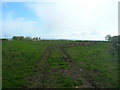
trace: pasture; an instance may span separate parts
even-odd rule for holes
[[[2,66],[3,74],[2,72],[3,77],[2,78],[3,88],[117,88],[118,86],[118,58],[117,53],[113,53],[113,48],[115,48],[111,46],[111,43],[103,42],[84,42],[64,41],[40,41],[36,42],[34,41],[24,41],[14,40],[12,41],[3,41],[2,46]]]

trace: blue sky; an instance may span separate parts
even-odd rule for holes
[[[27,19],[25,20],[37,20],[37,16],[32,12],[31,13],[31,9],[30,11],[26,6],[25,8],[25,2],[3,2],[3,9],[2,7],[3,14],[3,18],[7,18],[5,17],[9,14],[7,13],[14,13],[14,18],[16,18],[23,17]]]
[[[64,0],[58,0],[54,1],[50,0],[44,1],[42,0],[29,2],[29,0],[26,1],[28,2],[7,2],[3,1],[2,4],[2,22],[1,19],[2,25],[2,34],[0,34],[0,37],[5,37],[3,36],[11,37],[15,35],[24,36],[38,37],[50,39],[52,38],[55,39],[73,39],[92,40],[104,40],[105,36],[109,34],[113,36],[118,34],[118,0],[69,0],[70,1]]]

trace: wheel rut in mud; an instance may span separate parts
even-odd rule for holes
[[[64,57],[64,60],[70,63],[68,64],[71,66],[71,70],[65,70],[64,73],[65,74],[72,77],[73,78],[75,78],[73,79],[79,81],[79,77],[81,77],[82,81],[83,79],[86,85],[82,86],[77,86],[77,88],[82,88],[80,87],[85,88],[100,88],[101,86],[95,79],[92,75],[88,74],[90,73],[88,72],[77,64],[66,52],[65,49],[64,45],[63,47],[59,47],[59,48],[61,51]]]
[[[26,82],[27,82],[27,83],[25,87],[26,88],[33,88],[36,87],[34,88],[38,87],[42,87],[40,88],[44,87],[42,88],[46,87],[44,86],[44,82],[46,79],[47,76],[48,78],[47,70],[48,66],[47,68],[47,59],[50,54],[51,48],[52,47],[48,47],[45,51],[41,59],[37,64],[36,66],[36,70],[34,71],[32,76],[28,78]]]
[[[50,46],[45,50],[45,51],[43,56],[39,62],[38,63],[36,67],[36,69],[33,74],[32,76],[27,79],[27,83],[25,87],[26,88],[48,88],[52,86],[49,86],[49,84],[52,81],[48,79],[50,79],[50,75],[56,72],[62,73],[66,76],[70,77],[77,82],[80,82],[79,78],[84,81],[84,84],[80,85],[73,86],[76,88],[100,88],[101,86],[94,78],[93,76],[88,73],[90,72],[88,72],[77,64],[68,54],[65,50],[65,47],[68,47],[72,45],[70,44],[66,45],[52,46]],[[67,62],[70,67],[70,69],[57,68],[49,70],[48,58],[50,57],[51,53],[54,50],[52,49],[56,49],[60,51],[61,53],[61,57],[63,57],[64,61]],[[48,84],[47,84],[45,83],[49,83]],[[47,80],[48,82],[46,82]],[[49,72],[50,71],[52,72]]]

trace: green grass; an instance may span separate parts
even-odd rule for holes
[[[32,42],[34,41],[3,41],[2,46],[2,59],[3,71],[2,76],[3,74],[2,83],[3,88],[19,87],[23,87],[26,83],[26,79],[31,76],[33,72],[36,68],[35,66],[40,62],[41,57],[43,54],[43,53],[48,46],[52,44],[48,41]],[[56,51],[59,49],[55,49],[56,50],[53,50],[51,55],[48,59],[48,62],[46,64],[48,63],[50,68],[62,68],[60,69],[68,68],[67,63],[64,62],[63,57],[61,57],[61,55],[60,51]],[[52,41],[52,42],[54,45],[55,46],[63,44],[69,42],[56,41]],[[49,70],[48,68],[47,70]]]
[[[68,64],[65,62],[63,57],[59,49],[55,49],[53,50],[52,50],[51,54],[48,58],[48,61],[50,68],[60,68],[64,69],[69,68]]]
[[[92,75],[95,79],[101,83],[104,88],[109,87],[107,88],[114,87],[118,87],[118,64],[116,58],[117,60],[117,57],[112,55],[109,49],[110,49],[110,44],[108,43],[99,43],[99,44],[88,46],[79,46],[71,47],[66,49],[69,54],[73,59],[76,62],[83,68],[88,71],[88,73]]]
[[[47,87],[50,88],[48,87],[55,88],[70,88],[75,87],[78,83],[70,77],[65,75],[61,73],[62,70],[69,69],[70,68],[67,62],[65,62],[61,52],[58,48],[54,48],[53,50],[52,48],[52,51],[49,57],[48,58],[48,72],[49,76],[48,76],[46,81],[44,82],[46,87]]]
[[[57,86],[59,88],[72,88],[76,86],[77,86],[77,82],[76,82],[72,79],[71,78],[59,73],[58,75],[58,79],[56,87]]]
[[[48,45],[48,44],[45,43],[47,42],[40,42],[24,41],[3,41],[2,46],[3,46],[2,49],[2,64],[3,68],[2,66],[3,71],[2,76],[3,74],[3,80],[2,82],[3,88],[17,87],[21,87],[24,86],[25,82],[25,80],[30,74],[31,76],[31,74],[35,68],[35,66],[40,59],[44,51]]]
[[[78,83],[70,77],[66,76],[63,74],[59,72],[51,72],[53,73],[49,73],[49,79],[47,79],[46,83],[45,83],[47,88],[72,88],[78,85]]]
[[[86,82],[84,77],[80,76],[78,81],[74,79],[70,76],[63,73],[62,74],[62,70],[66,70],[70,72],[75,72],[71,70],[73,69],[71,68],[75,66],[70,66],[68,62],[65,62],[65,61],[62,54],[60,49],[56,47],[53,47],[51,51],[49,56],[42,60],[41,58],[44,53],[43,53],[48,46],[57,46],[72,43],[78,43],[80,42],[56,41],[42,41],[38,42],[28,41],[3,41],[2,46],[2,64],[3,74],[2,72],[3,77],[3,81],[2,82],[3,88],[18,87],[23,87],[26,83],[26,79],[32,75],[34,70],[36,69],[35,65],[40,66],[37,64],[41,64],[43,65],[39,65],[43,68],[43,75],[47,74],[44,80],[43,79],[45,87],[58,88],[71,88],[77,86],[85,85],[85,81]],[[65,49],[72,59],[76,62],[75,67],[82,67],[88,74],[88,78],[90,74],[95,80],[101,84],[103,88],[109,87],[108,88],[119,86],[117,82],[118,78],[118,70],[117,55],[112,55],[110,49],[110,43],[104,43],[102,42],[97,44],[89,46],[79,46],[69,47]],[[34,83],[33,81],[33,85],[34,87]]]

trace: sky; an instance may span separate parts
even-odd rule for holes
[[[44,39],[68,39],[87,40],[105,40],[105,36],[109,34],[113,36],[118,34],[118,1],[120,0],[38,0],[27,0],[21,1],[17,0],[17,3],[13,0],[9,1],[10,0],[2,1],[2,20],[0,17],[0,26],[2,22],[2,33],[0,33],[0,37],[4,37],[21,36],[40,37]]]

